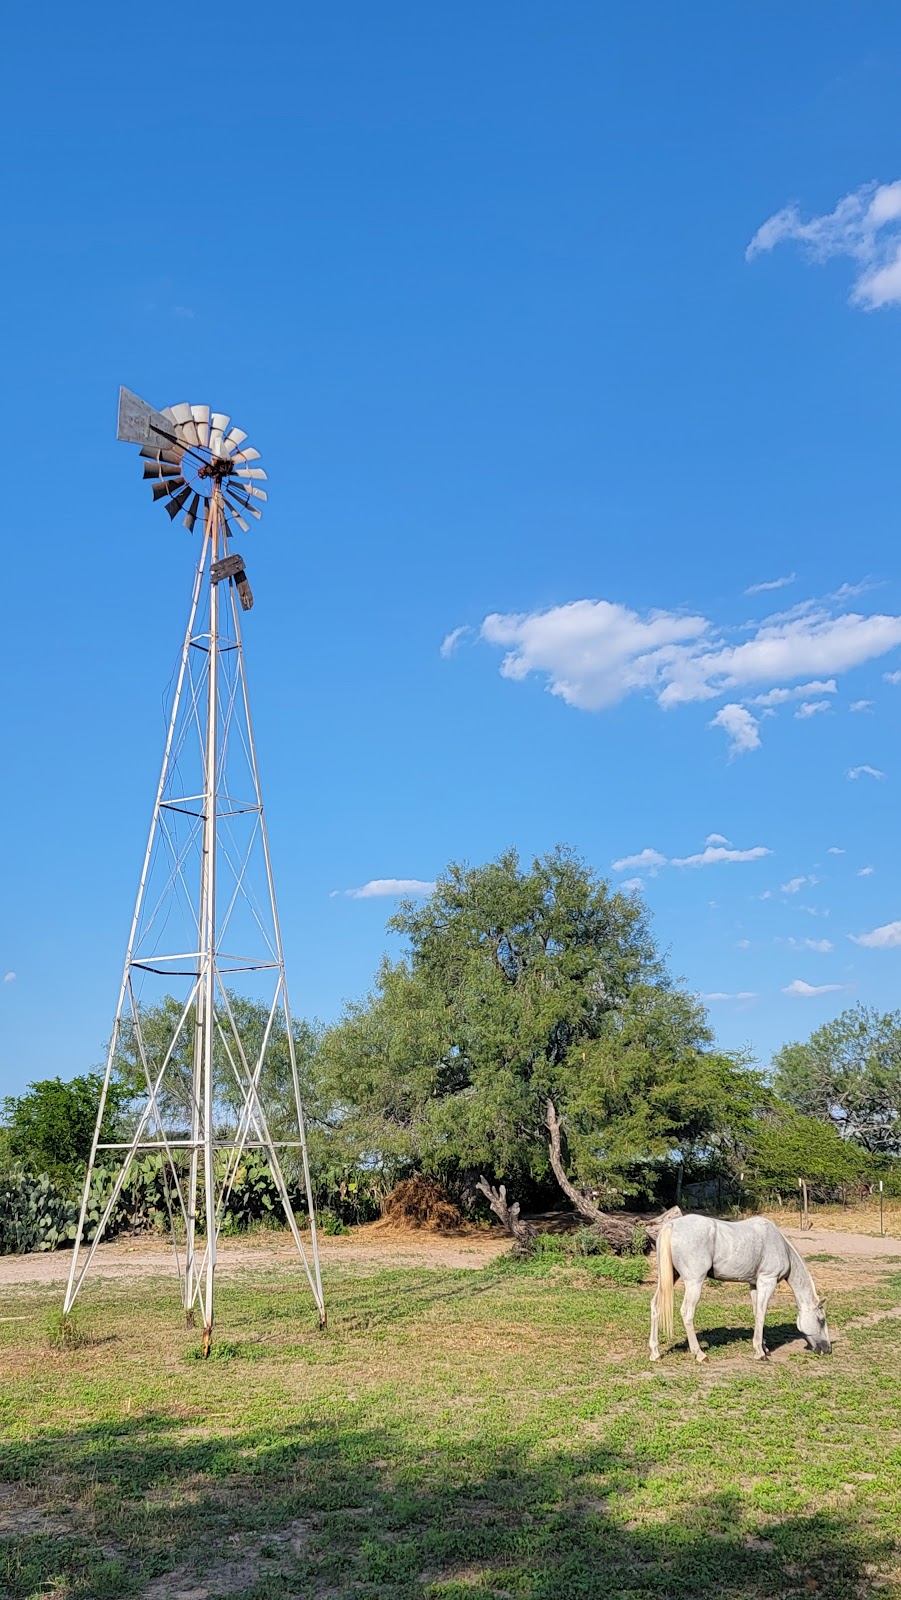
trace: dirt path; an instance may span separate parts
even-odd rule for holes
[[[501,1229],[472,1229],[453,1236],[400,1232],[377,1224],[356,1229],[351,1235],[321,1238],[321,1255],[324,1266],[344,1263],[374,1269],[396,1267],[417,1268],[479,1269],[509,1249],[509,1239]],[[901,1239],[817,1228],[802,1234],[796,1229],[784,1230],[805,1256],[830,1255],[836,1258],[835,1266],[852,1266],[861,1277],[884,1270],[888,1259],[901,1256]],[[91,1276],[110,1278],[168,1275],[174,1271],[173,1253],[167,1240],[129,1240],[100,1244],[91,1267]],[[255,1237],[251,1242],[225,1238],[220,1244],[219,1271],[224,1275],[250,1268],[262,1271],[279,1271],[294,1266],[298,1259],[289,1233]],[[67,1250],[0,1257],[0,1291],[4,1285],[54,1285],[65,1281],[72,1258]]]
[[[412,1233],[400,1233],[377,1226],[361,1228],[346,1236],[320,1238],[320,1255],[324,1266],[344,1263],[379,1268],[401,1267],[480,1268],[510,1247],[508,1237],[500,1230],[476,1230],[449,1237]],[[108,1278],[159,1276],[174,1273],[174,1255],[169,1241],[140,1239],[99,1244],[89,1275]],[[253,1238],[252,1242],[232,1239],[220,1240],[217,1267],[222,1276],[251,1267],[261,1271],[282,1270],[299,1264],[292,1238],[288,1232]],[[64,1282],[70,1269],[71,1255],[67,1250],[0,1257],[0,1286],[25,1284],[46,1285]]]

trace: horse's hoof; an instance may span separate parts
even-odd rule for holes
[[[755,1352],[754,1359],[758,1361],[766,1361],[768,1358],[768,1352],[764,1350],[759,1352]]]
[[[695,1359],[698,1364],[706,1363],[708,1360],[708,1355],[703,1351],[696,1355]]]
[[[661,1357],[659,1352],[652,1352],[649,1359],[653,1362],[660,1361]]]

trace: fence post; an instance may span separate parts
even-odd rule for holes
[[[884,1237],[883,1203],[883,1180],[879,1179],[879,1197],[880,1219],[880,1235]]]

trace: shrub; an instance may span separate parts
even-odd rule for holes
[[[578,1229],[572,1237],[575,1254],[582,1256],[588,1256],[607,1255],[612,1253],[610,1243],[599,1230],[593,1227],[583,1227]]]
[[[593,1277],[624,1285],[635,1285],[644,1282],[646,1270],[645,1260],[636,1256],[617,1256],[612,1255],[597,1257],[587,1263],[587,1269]]]

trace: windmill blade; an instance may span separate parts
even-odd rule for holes
[[[237,462],[242,462],[246,463],[251,461],[260,459],[260,452],[251,446],[235,453],[233,459]]]
[[[155,483],[152,487],[152,497],[155,502],[166,496],[173,494],[180,486],[184,484],[184,479],[180,477],[174,478]]]
[[[196,447],[201,444],[198,427],[195,422],[192,420],[180,426],[179,431],[180,436],[190,445]]]
[[[245,440],[247,436],[246,432],[233,426],[223,443],[224,452],[230,455]]]
[[[249,611],[253,605],[253,595],[245,572],[243,569],[235,574],[234,581],[239,597],[243,611]]]
[[[192,420],[191,406],[186,403],[180,403],[170,408],[171,414],[177,425],[184,425]]]
[[[264,501],[268,501],[268,495],[266,491],[249,484],[243,486],[248,496]]]
[[[256,467],[238,467],[235,474],[242,479],[251,479],[266,480],[268,475],[262,468]]]
[[[191,495],[192,491],[190,485],[187,485],[170,499],[165,508],[172,521],[178,513],[184,506]]]
[[[139,452],[140,457],[159,462],[168,462],[179,466],[185,452],[179,448],[173,449],[160,449],[145,446]]]
[[[209,442],[210,430],[209,426],[210,410],[209,406],[203,405],[195,405],[191,408],[196,426],[200,445],[207,448]]]
[[[170,478],[181,475],[181,470],[179,466],[165,462],[145,462],[143,469],[143,479],[153,479]]]
[[[210,419],[212,428],[219,430],[223,435],[228,428],[230,420],[229,415],[221,413],[212,413]]]
[[[234,513],[234,519],[240,528],[245,532],[249,531],[249,525],[242,516],[239,511],[235,510]]]
[[[189,532],[193,532],[200,500],[200,493],[195,493],[184,519],[184,524]]]

